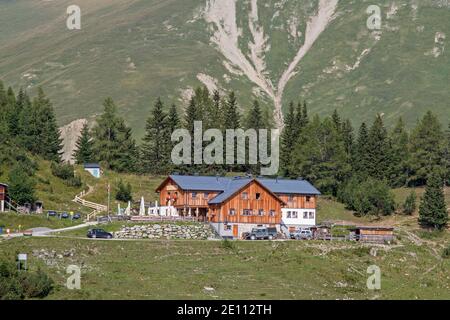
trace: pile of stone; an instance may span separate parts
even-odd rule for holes
[[[42,250],[33,250],[32,253],[33,256],[44,261],[47,266],[55,266],[58,264],[58,260],[60,260],[64,258],[73,257],[75,253],[75,249],[71,249],[62,251],[63,252],[58,252],[54,250],[40,249]]]
[[[128,226],[122,226],[121,230],[114,233],[114,238],[125,239],[178,239],[201,240],[205,240],[215,238],[215,234],[209,225],[198,223],[200,224],[151,224]]]

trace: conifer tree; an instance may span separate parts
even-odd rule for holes
[[[131,128],[129,128],[125,125],[124,120],[117,115],[117,108],[114,102],[111,98],[106,98],[103,104],[104,111],[97,121],[97,123],[93,130],[93,141],[94,153],[97,160],[102,162],[109,168],[113,170],[133,172],[137,156],[137,149],[131,134]]]
[[[411,154],[409,166],[411,171],[410,174],[410,183],[414,185],[424,185],[429,173],[435,170],[444,171],[445,147],[445,136],[440,123],[436,116],[431,112],[429,110],[414,129],[410,140]]]
[[[343,122],[342,127],[342,135],[346,153],[349,160],[349,162],[353,154],[354,144],[354,136],[353,132],[354,130],[351,122],[348,118]]]
[[[44,159],[59,162],[61,161],[62,147],[62,142],[53,107],[50,101],[46,96],[42,88],[38,88],[38,95],[33,104],[37,119],[35,122],[38,128],[35,131],[38,137],[36,140],[42,144],[36,153],[40,154]]]
[[[443,181],[441,177],[440,172],[436,170],[431,173],[427,181],[426,190],[421,202],[419,210],[419,222],[421,226],[426,227],[430,227],[441,230],[446,227],[449,218],[445,201],[443,187]]]
[[[225,117],[224,121],[225,129],[235,129],[240,128],[240,115],[238,109],[237,99],[235,94],[233,90],[229,95],[226,101],[225,106]]]
[[[264,128],[263,120],[262,118],[262,114],[259,102],[256,100],[254,100],[252,107],[248,113],[245,127],[248,129],[254,129],[257,131],[260,129]]]
[[[93,143],[88,124],[85,122],[82,128],[81,133],[77,140],[76,144],[76,148],[73,154],[73,158],[77,164],[88,163],[94,161],[95,157],[94,158],[93,147],[94,149]]]
[[[151,113],[151,116],[147,119],[146,128],[146,133],[143,139],[143,143],[141,151],[142,155],[142,160],[144,172],[155,174],[160,173],[168,173],[170,170],[171,133],[170,132],[167,115],[163,110],[164,106],[160,98],[158,98]]]
[[[280,171],[283,176],[290,176],[290,172],[289,170],[291,162],[292,156],[293,151],[297,141],[296,116],[295,112],[294,103],[290,102],[288,112],[285,117],[285,125],[283,131],[281,135],[280,144],[281,148],[280,153],[280,162],[281,166]]]
[[[370,164],[371,158],[370,160],[368,141],[369,139],[367,125],[363,122],[360,127],[358,132],[358,136],[353,155],[352,163],[355,174],[362,178],[368,176],[368,169]]]
[[[386,128],[384,126],[382,118],[380,115],[377,115],[373,124],[370,130],[368,138],[368,153],[369,157],[368,168],[368,174],[375,179],[382,180],[388,177],[389,168],[391,163],[391,149]]]
[[[390,185],[394,187],[400,187],[404,186],[407,182],[408,176],[409,148],[409,139],[408,132],[406,131],[404,123],[400,116],[393,130],[390,135],[390,139],[392,147],[391,153],[390,166],[389,173],[390,171],[389,179]]]

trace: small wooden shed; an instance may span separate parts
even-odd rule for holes
[[[5,210],[5,204],[7,199],[8,185],[3,183],[0,183],[0,212],[4,212]]]
[[[389,242],[393,241],[394,237],[394,227],[376,226],[356,226],[350,230],[357,241],[367,242],[382,243]]]

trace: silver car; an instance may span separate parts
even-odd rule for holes
[[[295,232],[294,231],[293,238],[297,240],[309,240],[313,239],[313,235],[311,230],[299,230]]]

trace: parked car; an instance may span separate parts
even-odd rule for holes
[[[247,235],[246,239],[249,240],[273,240],[274,238],[273,234],[271,234],[269,233],[267,228],[255,228]]]
[[[270,235],[271,235],[273,239],[279,238],[278,237],[278,233],[277,228],[273,227],[269,227],[268,229],[267,227],[267,230],[269,234]]]
[[[89,238],[93,238],[112,239],[113,237],[114,236],[110,233],[102,229],[90,229],[87,234],[88,239]]]
[[[299,240],[309,240],[313,239],[313,235],[311,230],[299,230],[295,232],[294,233],[294,239]]]
[[[48,216],[53,217],[57,215],[58,214],[54,211],[48,211]]]
[[[73,217],[73,220],[76,220],[81,219],[81,214],[77,213],[75,213]]]
[[[63,212],[61,215],[62,220],[63,219],[65,219],[69,218],[69,214],[67,212]]]
[[[23,232],[23,236],[32,236],[33,235],[33,231],[31,230],[26,230],[24,231]]]

